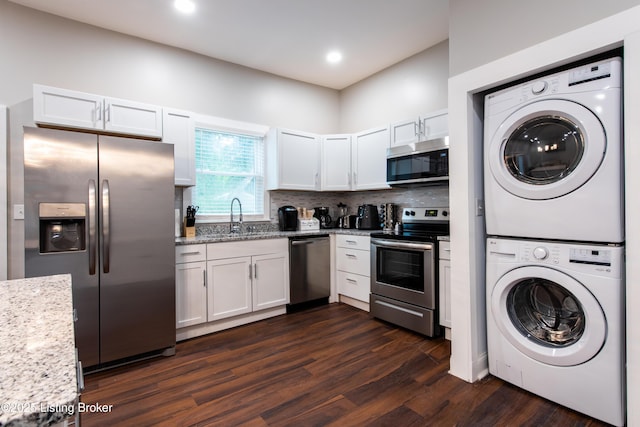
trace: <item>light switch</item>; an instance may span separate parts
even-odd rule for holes
[[[13,211],[13,219],[16,220],[24,220],[24,205],[22,204],[17,204],[13,206],[14,210]]]

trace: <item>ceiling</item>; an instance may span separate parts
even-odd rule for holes
[[[448,0],[195,0],[196,10],[191,15],[180,14],[173,8],[173,0],[10,0],[15,3],[92,25],[172,46],[289,78],[340,90],[448,38]],[[326,53],[338,48],[343,55],[342,63],[330,65],[325,60]]]

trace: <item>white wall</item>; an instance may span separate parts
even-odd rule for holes
[[[339,96],[338,91],[279,77],[189,52],[108,31],[23,7],[5,0],[0,0],[0,56],[2,63],[0,70],[0,104],[11,106],[32,97],[32,83],[38,83],[188,110],[200,113],[273,126],[279,126],[316,132],[332,133],[338,130]]]
[[[640,216],[640,192],[634,190],[640,181],[640,171],[633,162],[640,154],[636,139],[640,137],[637,117],[640,117],[640,103],[636,100],[640,93],[640,85],[628,77],[640,73],[640,35],[634,33],[640,32],[640,6],[625,11],[452,77],[449,81],[449,95],[451,191],[452,301],[452,344],[451,373],[471,382],[486,374],[486,345],[483,328],[485,311],[483,294],[485,285],[483,261],[484,231],[481,220],[475,214],[475,198],[482,198],[481,186],[476,183],[482,172],[482,111],[478,103],[478,94],[488,89],[531,74],[582,59],[624,44],[625,52],[625,130],[625,155],[627,166],[625,173],[627,227],[626,231],[627,351],[627,398],[628,426],[640,425],[640,313],[636,308],[640,295],[637,285],[640,281],[640,265],[636,262],[640,257],[640,231],[633,221]]]
[[[8,239],[7,234],[7,170],[6,165],[8,128],[7,130],[8,119],[6,106],[0,104],[0,280],[6,280],[8,276],[7,251],[8,250],[7,243]]]
[[[485,0],[481,1],[449,0],[450,20],[449,32],[450,52],[450,76],[456,75],[554,37],[640,4],[639,0],[594,1],[576,0],[538,0],[534,2],[522,0]]]
[[[449,46],[447,40],[435,46],[417,54],[362,81],[342,90],[340,94],[340,132],[348,133],[361,131],[387,123],[403,120],[447,108],[448,100],[448,91],[447,84],[448,76]]]

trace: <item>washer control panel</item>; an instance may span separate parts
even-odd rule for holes
[[[569,262],[574,263],[607,266],[611,266],[612,261],[610,250],[604,249],[593,249],[587,248],[583,249],[579,248],[570,248]]]
[[[541,262],[555,264],[560,264],[561,250],[559,247],[551,245],[542,245],[538,243],[532,242],[532,244],[522,244],[520,256],[522,261],[533,262]]]

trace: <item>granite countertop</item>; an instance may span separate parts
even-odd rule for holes
[[[301,236],[308,236],[328,234],[358,235],[363,236],[368,236],[373,232],[380,232],[381,230],[342,229],[337,228],[325,229],[306,231],[279,231],[257,232],[248,232],[232,234],[227,233],[204,235],[198,235],[194,237],[179,237],[175,238],[175,245],[183,245],[205,243],[213,243],[233,241],[255,240],[264,239],[285,238]]]
[[[0,426],[31,426],[50,425],[74,415],[78,396],[72,298],[71,275],[60,275],[5,281],[0,282],[0,388]]]

